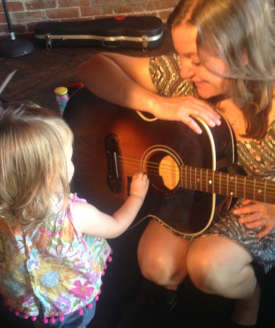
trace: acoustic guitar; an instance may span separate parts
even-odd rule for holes
[[[150,181],[150,186],[143,207],[137,220],[144,216],[157,218],[170,228],[180,234],[196,235],[207,229],[211,222],[215,213],[227,203],[227,210],[234,198],[245,198],[264,202],[275,203],[275,182],[261,180],[229,172],[236,160],[236,150],[233,132],[227,120],[222,115],[222,124],[210,129],[202,120],[196,120],[204,133],[198,135],[182,122],[162,121],[143,113],[135,111],[113,104],[98,97],[84,87],[73,94],[66,107],[64,117],[75,135],[74,148],[75,177],[72,185],[80,197],[84,197],[102,211],[111,214],[121,206],[129,194],[129,188],[133,174],[142,171],[148,174]]]

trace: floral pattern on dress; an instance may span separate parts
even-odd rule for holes
[[[0,291],[4,299],[5,303],[17,311],[32,316],[38,316],[41,303],[45,317],[60,316],[74,312],[93,301],[100,292],[101,282],[101,276],[108,258],[111,251],[110,247],[105,239],[83,235],[75,228],[72,208],[75,201],[86,201],[78,198],[74,195],[70,195],[70,203],[66,212],[57,216],[55,215],[37,225],[31,224],[26,228],[10,229],[0,218]],[[58,213],[62,206],[62,202],[53,206],[52,213]]]

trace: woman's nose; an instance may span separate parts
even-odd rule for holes
[[[191,64],[193,63],[189,63],[186,61],[182,61],[181,64],[180,75],[181,77],[186,79],[187,78],[192,78],[195,74],[195,69],[194,65]]]

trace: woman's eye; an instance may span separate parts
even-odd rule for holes
[[[198,66],[202,63],[198,62],[193,62],[191,63],[195,66]]]

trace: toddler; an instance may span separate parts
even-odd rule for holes
[[[131,184],[130,195],[122,207],[111,216],[105,214],[70,192],[69,184],[75,171],[72,161],[73,147],[73,135],[66,123],[57,115],[45,109],[28,106],[22,106],[18,108],[9,108],[0,112],[0,291],[5,303],[15,314],[24,318],[31,317],[37,327],[39,322],[55,328],[84,328],[94,316],[97,298],[100,293],[101,276],[112,251],[105,238],[115,238],[125,231],[135,218],[142,204],[148,189],[149,182],[146,174],[140,173],[134,175]]]

